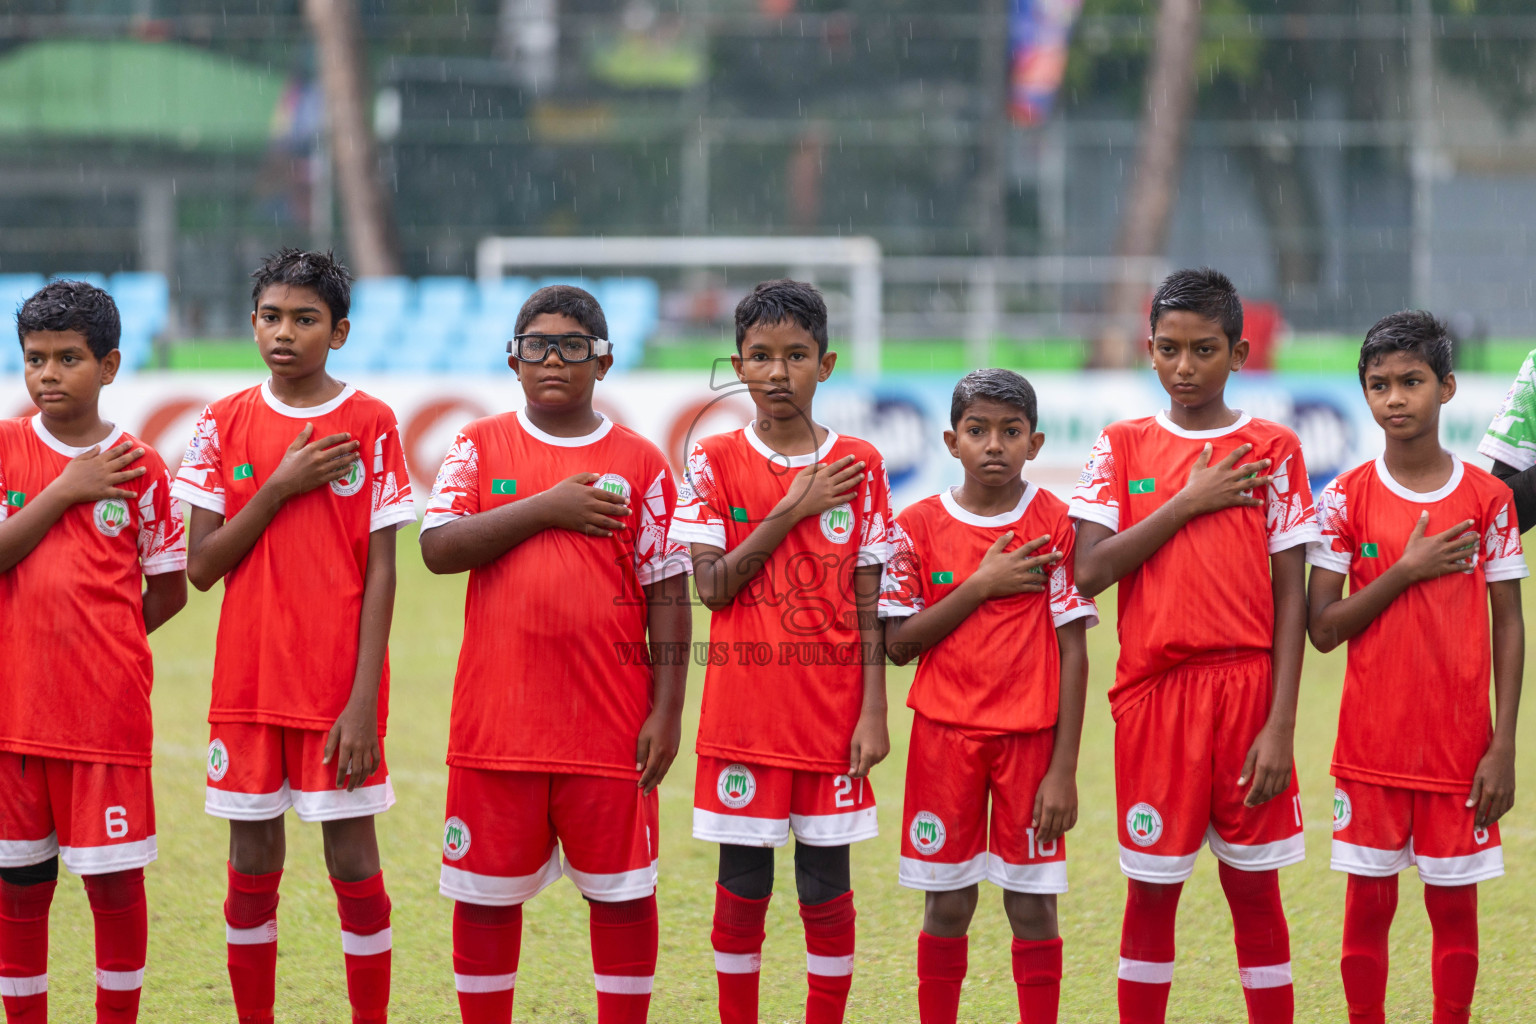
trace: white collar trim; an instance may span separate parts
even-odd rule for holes
[[[812,424],[827,431],[826,440],[814,452],[796,455],[785,455],[774,450],[756,433],[753,420],[749,422],[742,428],[749,443],[759,454],[772,461],[781,463],[789,468],[803,468],[820,462],[827,457],[840,436],[830,428],[818,423]]]
[[[1453,455],[1453,468],[1449,480],[1434,492],[1416,492],[1404,486],[1393,478],[1385,463],[1384,456],[1378,456],[1374,463],[1376,474],[1383,485],[1396,496],[1415,503],[1426,504],[1438,502],[1449,496],[1458,486],[1464,477],[1464,462]]]
[[[260,393],[267,405],[274,411],[283,416],[298,419],[308,419],[323,416],[332,412],[356,393],[356,388],[351,385],[345,385],[340,393],[332,399],[320,405],[311,407],[295,407],[285,404],[274,395],[270,387],[270,379],[263,381],[260,386]]]
[[[1240,412],[1238,419],[1230,426],[1199,431],[1194,431],[1179,427],[1168,417],[1165,411],[1159,411],[1155,418],[1159,426],[1181,438],[1201,440],[1219,438],[1232,433],[1249,424],[1252,418],[1248,413]]]
[[[38,413],[31,418],[32,425],[37,436],[45,445],[66,458],[74,458],[87,452],[94,447],[99,447],[103,452],[119,443],[125,433],[114,424],[109,426],[109,433],[106,439],[96,444],[79,447],[67,445],[52,435],[41,423],[41,417]]]
[[[1021,518],[1038,492],[1038,486],[1026,481],[1025,489],[1015,507],[1010,511],[991,516],[984,516],[973,513],[963,508],[954,496],[958,487],[951,487],[940,493],[941,504],[947,513],[957,521],[977,527],[990,528],[1011,525]]]
[[[604,438],[612,430],[613,422],[601,412],[596,413],[601,419],[600,425],[590,434],[572,437],[561,437],[550,434],[537,427],[521,411],[515,414],[518,423],[526,433],[537,440],[553,446],[571,448],[588,446]]]

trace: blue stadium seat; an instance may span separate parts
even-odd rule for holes
[[[454,336],[462,327],[459,321],[450,323],[438,317],[422,315],[411,319],[403,324],[384,352],[383,369],[397,373],[436,373],[446,369],[453,344]]]
[[[608,323],[610,339],[613,343],[614,369],[629,369],[641,364],[646,341],[654,330],[659,320],[660,291],[654,280],[640,277],[604,278],[598,295]]]
[[[453,276],[425,276],[418,279],[416,311],[418,316],[424,318],[429,316],[448,322],[456,322],[477,311],[478,292],[473,281],[467,277]]]
[[[505,374],[510,372],[507,363],[506,343],[511,338],[515,320],[515,312],[509,316],[492,312],[484,312],[465,323],[461,343],[453,350],[447,370],[469,374]]]
[[[109,290],[106,275],[96,272],[67,272],[65,273],[57,273],[50,276],[49,281],[66,280],[77,280],[86,282],[104,290]]]
[[[480,303],[479,309],[482,314],[494,314],[505,318],[509,337],[519,310],[534,289],[532,281],[525,277],[504,277],[495,282],[487,282],[479,285]]]
[[[393,318],[354,314],[349,317],[350,329],[347,342],[341,349],[331,352],[327,361],[327,371],[340,375],[342,379],[379,372],[383,366],[385,355],[398,333],[400,320]]]
[[[151,336],[158,335],[165,330],[169,312],[169,286],[164,274],[149,272],[122,272],[112,275],[108,289],[117,305],[126,331],[130,322],[148,331]]]
[[[120,336],[119,349],[121,354],[120,373],[129,374],[148,366],[153,359],[153,342],[151,332],[142,325],[131,324],[125,319]]]
[[[41,274],[0,274],[0,323],[4,329],[4,337],[0,339],[0,374],[21,373],[21,353],[15,330],[15,314],[20,305],[29,297],[44,286],[45,280]]]
[[[368,319],[399,319],[414,309],[415,299],[415,285],[411,278],[401,276],[389,277],[363,278],[352,284],[350,316]]]

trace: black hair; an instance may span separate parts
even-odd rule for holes
[[[1158,287],[1151,304],[1149,323],[1154,335],[1161,317],[1170,311],[1189,311],[1201,317],[1218,323],[1233,347],[1242,339],[1244,321],[1242,304],[1234,286],[1228,276],[1208,267],[1181,269],[1170,274]]]
[[[525,301],[516,318],[514,333],[522,334],[533,319],[542,314],[561,314],[573,319],[590,335],[608,339],[608,327],[604,313],[597,299],[584,289],[571,285],[558,284],[539,288]]]
[[[1426,310],[1405,310],[1383,317],[1367,332],[1360,353],[1357,372],[1363,388],[1368,367],[1391,352],[1404,352],[1421,358],[1440,381],[1444,381],[1453,370],[1453,345],[1446,325]]]
[[[58,280],[50,283],[27,299],[16,312],[17,338],[22,344],[29,333],[51,331],[75,331],[83,336],[92,355],[99,361],[119,347],[121,330],[119,313],[115,303],[107,292],[86,282],[74,280]]]
[[[793,322],[808,332],[817,343],[819,356],[825,356],[828,346],[828,310],[822,294],[812,284],[788,279],[777,279],[759,283],[737,305],[734,316],[737,350],[740,354],[747,331],[757,325],[772,325]]]
[[[330,252],[305,251],[292,247],[284,247],[264,258],[260,266],[251,275],[254,281],[252,296],[253,309],[257,308],[265,289],[278,284],[311,288],[318,294],[331,313],[333,327],[349,315],[351,272]]]
[[[1027,419],[1032,433],[1037,425],[1037,401],[1035,391],[1027,379],[1012,370],[996,368],[974,370],[960,379],[953,390],[951,408],[951,428],[955,429],[969,406],[979,399],[988,399],[1014,407]]]

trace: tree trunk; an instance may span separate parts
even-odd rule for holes
[[[1149,65],[1134,174],[1126,203],[1115,255],[1122,257],[1156,257],[1163,253],[1177,193],[1185,140],[1196,90],[1195,62],[1200,36],[1200,0],[1161,0],[1155,30],[1155,45]],[[1101,367],[1124,367],[1132,364],[1143,329],[1141,320],[1148,283],[1138,275],[1127,273],[1108,287],[1106,298],[1108,321],[1095,346],[1094,364]]]
[[[378,149],[373,133],[360,20],[355,0],[304,0],[304,13],[315,40],[326,105],[328,129],[338,191],[342,200],[344,225],[351,263],[358,278],[400,274],[400,261],[393,226],[392,202],[379,177]]]

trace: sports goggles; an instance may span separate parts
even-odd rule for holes
[[[507,351],[521,361],[540,363],[546,359],[551,349],[557,351],[563,363],[581,363],[611,353],[611,343],[608,339],[582,334],[553,334],[529,333],[517,335],[507,343]]]

